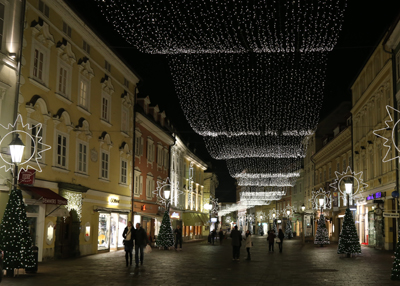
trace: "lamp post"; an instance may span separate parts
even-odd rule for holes
[[[22,141],[19,137],[19,133],[18,135],[17,133],[15,137],[9,145],[10,152],[11,156],[11,160],[14,165],[13,186],[14,190],[15,189],[17,188],[18,176],[18,164],[21,163],[23,153],[25,145],[24,145]]]
[[[302,222],[303,226],[302,233],[302,243],[305,244],[305,228],[306,230],[305,221],[305,208],[306,208],[304,204],[304,202],[302,206],[301,205],[302,215]]]
[[[169,186],[166,186],[164,190],[163,191],[165,200],[166,210],[169,211],[170,207],[170,199],[171,191]]]

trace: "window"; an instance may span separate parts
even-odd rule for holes
[[[123,159],[121,159],[121,172],[120,183],[125,184],[127,184],[127,161]]]
[[[88,170],[88,151],[87,153],[88,148],[87,144],[83,143],[78,143],[78,156],[77,160],[78,162],[77,171],[81,173],[85,173],[86,174]]]
[[[64,22],[63,23],[63,31],[70,39],[71,37],[72,31],[70,26]]]
[[[373,152],[370,152],[370,156],[369,169],[370,174],[369,175],[369,179],[372,179],[374,176],[374,159]]]
[[[121,131],[127,133],[128,133],[129,129],[129,112],[127,108],[123,106],[122,108],[121,121]]]
[[[85,41],[83,41],[83,50],[88,54],[90,54],[90,45]]]
[[[66,168],[67,166],[67,146],[68,142],[67,141],[67,137],[61,134],[57,134],[57,140],[56,159],[56,165],[60,167]]]
[[[398,51],[396,55],[396,80],[398,81],[400,78],[400,51]]]
[[[147,158],[148,162],[152,163],[153,161],[154,163],[154,142],[149,138],[147,141]]]
[[[105,61],[105,67],[106,71],[111,72],[111,67],[110,63],[106,60]]]
[[[162,166],[163,164],[163,158],[162,145],[158,144],[157,153],[157,164],[158,166]]]
[[[337,162],[336,171],[339,172],[340,172],[340,166],[339,162]]]
[[[67,81],[67,77],[68,73],[66,69],[62,66],[61,66],[59,70],[59,79],[58,90],[60,93],[65,95],[66,93]]]
[[[31,133],[32,137],[31,144],[30,156],[33,156],[32,159],[40,159],[41,161],[41,157],[37,154],[43,150],[43,147],[39,140],[41,137],[43,141],[43,128],[39,128],[38,126],[34,125],[32,125]]]
[[[350,166],[351,170],[353,168],[352,165],[352,158],[350,155],[348,158],[348,166]]]
[[[85,109],[88,109],[89,104],[89,81],[83,78],[81,78],[79,84],[79,92],[78,105]]]
[[[0,3],[0,49],[2,48],[2,44],[4,31],[4,21],[5,7],[4,5]]]
[[[346,161],[345,157],[343,160],[343,169],[342,169],[344,173],[347,169],[346,162]]]
[[[153,177],[152,177],[149,175],[147,175],[146,182],[146,197],[147,199],[151,199],[153,195],[153,192],[152,194],[154,187],[153,189],[154,185],[154,182]]]
[[[102,97],[101,118],[104,120],[108,122],[110,122],[110,118],[111,104],[111,100],[110,96],[104,93],[103,92]]]
[[[109,153],[105,152],[107,151],[102,150],[101,153],[101,175],[100,173],[101,178],[106,179],[110,178],[109,177]]]
[[[125,77],[124,79],[124,86],[128,88],[129,88],[129,82]]]
[[[168,169],[169,165],[169,154],[167,149],[164,149],[163,152],[164,158],[163,162],[165,170],[166,169]]]
[[[138,156],[142,156],[143,154],[143,137],[142,139],[141,135],[136,134],[135,141],[135,155]]]
[[[39,49],[40,48],[35,48],[34,51],[34,55],[33,72],[33,76],[37,79],[43,82],[44,80],[44,52]]]
[[[41,0],[39,0],[39,9],[48,19],[49,17],[49,7]]]
[[[329,167],[329,174],[328,172],[329,178],[328,179],[332,178],[332,169],[333,168]]]

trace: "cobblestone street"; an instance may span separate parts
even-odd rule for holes
[[[340,255],[336,254],[337,244],[324,247],[317,247],[310,243],[303,246],[299,240],[284,240],[283,253],[279,253],[277,245],[274,253],[269,253],[265,237],[255,236],[251,262],[246,260],[246,251],[242,246],[240,262],[232,261],[230,240],[225,240],[222,246],[218,244],[210,245],[205,242],[185,243],[182,251],[167,251],[155,249],[145,256],[144,264],[141,268],[125,267],[124,252],[120,251],[95,255],[74,259],[49,261],[39,264],[39,270],[37,274],[22,274],[14,278],[4,277],[2,285],[16,285],[20,286],[43,285],[148,285],[255,285],[312,285],[397,285],[398,283],[390,280],[392,253],[381,251],[366,247],[362,249],[362,255],[352,258],[345,258]]]

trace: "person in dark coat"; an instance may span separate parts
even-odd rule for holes
[[[233,260],[239,261],[240,251],[241,242],[242,238],[241,234],[238,230],[237,226],[235,226],[233,230],[231,232],[230,236],[232,239],[233,256]]]
[[[214,228],[213,231],[211,233],[211,242],[214,246],[216,234],[216,230]]]
[[[132,265],[132,253],[134,244],[133,240],[135,236],[135,230],[132,225],[132,223],[133,222],[129,221],[126,228],[124,230],[122,235],[124,239],[123,243],[124,243],[125,256],[126,262],[126,266],[128,266],[128,255],[130,258],[130,265]]]
[[[224,234],[221,228],[219,232],[218,235],[219,233],[220,245],[221,245],[223,241],[224,238]]]
[[[136,223],[135,238],[135,257],[136,267],[139,267],[139,251],[140,253],[140,261],[141,265],[143,265],[144,253],[144,248],[149,242],[146,231],[141,227],[140,223]]]
[[[274,240],[276,236],[274,231],[273,230],[269,230],[271,231],[268,231],[268,235],[267,239],[269,242],[269,252],[274,252]]]
[[[282,253],[282,248],[283,244],[284,234],[281,228],[280,230],[279,228],[278,237],[280,240],[280,242],[278,242],[279,248],[279,252]]]
[[[177,250],[178,242],[180,245],[180,250],[182,250],[182,228],[181,230],[180,225],[177,225],[177,227],[174,232],[176,236],[175,245],[175,250]]]

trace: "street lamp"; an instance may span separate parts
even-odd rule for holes
[[[17,185],[18,175],[18,164],[21,163],[22,158],[25,145],[24,145],[22,141],[19,137],[19,133],[18,135],[17,133],[15,137],[9,145],[10,152],[11,156],[11,160],[15,167],[14,170],[14,187],[15,189]]]
[[[321,213],[322,215],[324,204],[324,199],[323,198],[319,198],[319,204],[321,209]]]
[[[345,190],[347,195],[348,207],[349,209],[350,207],[350,194],[352,193],[353,185],[351,181],[352,180],[349,180],[345,182]]]
[[[304,202],[302,206],[301,205],[301,209],[304,213],[306,206],[305,208]]]
[[[288,218],[290,214],[290,210],[285,211],[287,212]]]
[[[169,212],[170,204],[170,197],[171,193],[170,186],[167,185],[163,191],[164,196],[165,200],[166,208]]]

